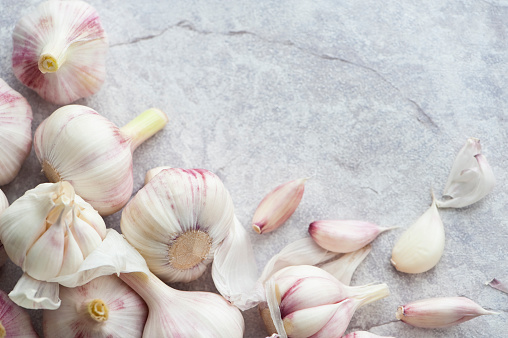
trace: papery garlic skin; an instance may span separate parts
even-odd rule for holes
[[[139,294],[145,301],[149,309],[148,317],[143,332],[143,337],[148,338],[155,337],[159,338],[174,337],[215,337],[242,338],[244,331],[244,319],[239,309],[229,303],[219,295],[207,292],[192,292],[175,290],[164,283],[151,273],[146,276],[139,273],[121,274],[120,278]]]
[[[60,287],[61,306],[56,310],[43,310],[43,328],[45,337],[65,338],[70,337],[96,337],[100,338],[115,337],[130,337],[135,338],[141,336],[148,313],[148,308],[140,296],[115,275],[110,275],[97,278],[82,286],[74,288]]]
[[[392,249],[392,253],[391,262],[398,271],[408,273],[420,273],[425,272],[433,268],[439,261],[444,251],[445,239],[445,231],[434,199],[430,208],[422,215],[418,218],[416,222],[407,229],[400,237]]]
[[[323,264],[318,267],[326,271],[332,275],[345,285],[350,285],[351,280],[353,275],[357,268],[363,261],[371,251],[372,247],[368,245],[360,249],[343,255],[339,258]]]
[[[167,122],[167,116],[158,109],[147,110],[123,128],[119,128],[92,109],[85,106],[75,105],[69,105],[58,109],[40,124],[34,135],[34,146],[36,154],[48,179],[52,182],[57,182],[62,180],[69,181],[80,196],[89,203],[102,215],[109,215],[121,209],[128,201],[132,193],[133,188],[132,165],[132,153],[138,145],[161,129]]]
[[[381,233],[391,229],[378,226],[377,224],[363,221],[351,220],[321,220],[310,223],[308,231],[310,235],[318,245],[333,252],[342,253],[348,253],[358,250],[371,242]]]
[[[259,204],[255,212],[251,223],[254,230],[259,234],[266,233],[273,231],[280,227],[294,212],[298,206],[303,196],[305,183],[308,178],[301,178],[280,185],[270,192]]]
[[[122,232],[131,245],[135,247],[146,260],[150,270],[165,282],[188,282],[201,276],[208,264],[212,261],[215,251],[224,240],[234,226],[234,207],[229,193],[219,178],[210,171],[202,169],[184,169],[171,168],[162,171],[150,180],[146,186],[142,188],[126,206],[122,212],[121,225]]]
[[[442,298],[434,298],[415,301],[398,308],[396,314],[396,318],[410,325],[423,328],[443,328],[453,326],[482,315],[487,315],[498,314],[495,312],[486,310],[471,300],[465,297],[444,297]]]
[[[145,176],[144,184],[147,185],[150,180],[163,170],[172,168],[168,166],[160,166],[162,167],[158,167],[148,170]]]
[[[381,336],[365,331],[357,331],[348,334],[342,337],[343,338],[396,338],[394,337]]]
[[[14,303],[9,298],[7,294],[0,290],[0,337],[13,337],[38,338],[38,336],[33,328],[30,317],[26,311]]]
[[[481,153],[481,149],[480,140],[476,138],[469,138],[466,143],[459,152],[454,162],[443,193],[444,199],[437,201],[438,208],[460,208],[468,206],[480,200],[493,190],[495,183],[495,178],[492,169],[485,158]]]
[[[31,125],[33,117],[31,107],[25,98],[20,94],[14,90],[4,81],[0,78],[0,186],[11,182],[16,176],[29,153],[32,145]]]
[[[106,235],[106,227],[102,218],[91,206],[76,195],[71,185],[67,182],[41,184],[28,191],[3,212],[0,216],[0,237],[10,259],[32,277],[38,280],[49,280],[60,275],[70,274],[76,271],[85,258],[100,244]]]
[[[94,8],[82,1],[47,1],[40,4],[37,9],[20,19],[13,32],[13,48],[12,61],[14,73],[21,82],[38,93],[42,98],[56,104],[68,104],[80,98],[87,97],[98,91],[105,79],[105,64],[108,42],[97,12]]]
[[[493,288],[508,294],[508,284],[506,283],[504,283],[495,278],[485,284],[488,285]]]

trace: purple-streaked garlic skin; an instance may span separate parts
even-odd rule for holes
[[[280,227],[294,212],[300,203],[303,196],[305,182],[308,178],[301,178],[279,185],[267,195],[263,199],[258,206],[255,212],[251,223],[254,230],[259,234],[266,233],[273,231]]]
[[[310,235],[318,245],[330,251],[340,253],[347,253],[358,250],[371,242],[382,232],[388,230],[373,223],[363,221],[351,220],[321,220],[310,223],[308,231]]]
[[[493,288],[508,294],[508,284],[506,283],[504,283],[495,278],[490,281],[491,282],[485,283],[488,285],[492,287]]]
[[[40,4],[36,9],[19,20],[13,32],[13,47],[12,62],[14,73],[19,80],[28,87],[36,91],[43,99],[56,104],[68,104],[80,98],[87,97],[98,91],[105,79],[105,64],[108,45],[107,38],[95,9],[83,1],[47,1]],[[45,54],[52,56],[55,66],[55,70],[48,71],[40,67]]]
[[[381,336],[365,331],[357,331],[348,334],[342,337],[343,338],[396,338],[394,337]]]
[[[23,309],[10,300],[7,294],[0,290],[0,325],[4,330],[5,337],[21,337],[30,338],[30,337],[39,338],[32,326],[28,313]]]
[[[442,298],[436,298],[424,299],[412,302],[398,308],[396,314],[396,318],[406,323],[416,327],[425,328],[444,328],[456,325],[482,315],[487,315],[496,314],[495,312],[486,310],[471,300],[465,297],[444,297]]]
[[[113,337],[132,338],[141,337],[148,313],[147,305],[139,295],[115,275],[110,275],[97,278],[84,285],[74,288],[60,287],[61,306],[56,310],[43,310],[43,329],[45,337],[63,338],[72,337],[85,337],[104,338]],[[92,317],[87,309],[88,305],[95,300],[99,300],[105,303],[107,316],[100,321]]]
[[[20,94],[14,90],[4,81],[0,78],[0,181],[0,186],[7,184],[15,178],[29,153],[32,145],[31,125],[33,117],[31,107],[25,98]]]

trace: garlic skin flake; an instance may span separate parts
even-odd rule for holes
[[[447,181],[443,194],[444,199],[436,202],[439,208],[460,208],[468,206],[480,200],[492,191],[495,185],[495,178],[492,170],[486,159],[481,153],[481,149],[480,140],[476,138],[469,138],[456,157]]]
[[[34,148],[46,176],[50,182],[69,181],[80,196],[89,203],[103,216],[111,214],[121,209],[127,202],[131,196],[133,188],[132,163],[132,153],[140,144],[164,127],[167,122],[167,117],[162,111],[153,108],[146,111],[123,127],[119,128],[92,109],[82,105],[69,105],[58,109],[40,124],[34,135]]]
[[[439,261],[444,251],[445,239],[445,234],[444,227],[437,208],[435,199],[433,199],[432,205],[424,214],[419,217],[415,223],[405,230],[396,243],[392,250],[391,262],[398,271],[408,273],[420,273],[425,272],[433,268]]]
[[[32,143],[31,126],[33,116],[31,108],[26,99],[20,94],[14,90],[4,81],[0,78],[0,186],[7,184],[15,178],[27,156],[29,155]]]
[[[381,233],[392,228],[385,228],[369,222],[353,220],[321,220],[310,223],[308,231],[310,235],[318,245],[330,251],[340,253],[348,253],[358,250],[371,242]]]
[[[38,93],[42,98],[53,103],[62,105],[70,103],[80,98],[87,97],[98,91],[105,79],[105,65],[108,42],[97,12],[94,8],[82,1],[47,1],[40,4],[37,9],[20,19],[13,32],[13,47],[12,62],[14,73],[21,82]]]
[[[123,209],[121,221],[121,230],[126,238],[141,254],[145,258],[150,270],[165,282],[188,282],[200,277],[214,256],[215,252],[235,225],[234,208],[230,195],[220,179],[210,171],[202,169],[182,169],[172,168],[163,170],[149,181]]]
[[[495,278],[485,284],[488,285],[493,288],[508,294],[508,286],[507,284],[502,282]]]
[[[259,234],[266,233],[273,231],[280,227],[294,212],[298,206],[303,196],[305,183],[308,178],[302,178],[288,182],[287,182],[278,186],[263,199],[258,206],[255,212],[251,223],[254,230]]]
[[[343,255],[339,258],[323,264],[318,267],[326,271],[332,275],[345,285],[350,285],[351,280],[353,275],[357,268],[363,261],[371,251],[372,247],[369,245],[352,252]]]
[[[396,318],[410,325],[423,328],[443,328],[456,325],[482,315],[487,315],[498,314],[495,312],[486,310],[471,300],[465,297],[445,297],[439,298],[424,299],[412,302],[403,306],[399,306],[396,313]]]
[[[164,283],[153,274],[131,273],[129,274],[121,274],[120,278],[141,296],[145,301],[149,309],[148,316],[143,333],[143,337],[148,338],[155,337],[159,338],[174,337],[215,337],[242,338],[244,331],[244,319],[238,308],[230,304],[219,295],[207,292],[192,292],[175,290]]]
[[[60,287],[61,306],[56,310],[43,310],[43,329],[45,337],[65,338],[70,337],[96,337],[100,338],[115,337],[130,337],[135,338],[141,336],[148,313],[148,308],[140,296],[116,276],[110,275],[96,278],[84,285],[74,288]]]
[[[102,218],[91,206],[76,195],[70,183],[65,182],[41,184],[28,191],[3,212],[0,216],[0,236],[9,258],[25,272],[37,280],[49,280],[58,276],[74,273],[83,261],[102,241],[106,235],[106,227]]]
[[[6,293],[0,290],[0,337],[13,337],[38,338],[38,336],[34,330],[28,313],[9,299]]]

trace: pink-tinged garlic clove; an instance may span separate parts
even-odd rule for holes
[[[443,328],[456,325],[482,315],[487,315],[498,314],[494,312],[486,310],[471,300],[465,297],[444,297],[442,298],[433,298],[420,300],[409,303],[403,306],[399,306],[396,313],[396,318],[410,325],[423,328]]]
[[[266,233],[273,231],[280,227],[294,212],[298,206],[303,196],[305,183],[308,178],[301,178],[280,185],[268,194],[259,204],[255,212],[251,223],[254,230],[259,234]]]
[[[153,108],[146,111],[123,127],[119,128],[92,109],[85,106],[75,105],[69,105],[58,109],[40,124],[34,135],[34,146],[36,154],[48,179],[52,182],[69,181],[79,195],[89,203],[103,216],[111,214],[119,210],[127,203],[131,196],[133,188],[132,165],[132,153],[141,143],[163,128],[168,120],[167,116],[160,110]]]
[[[32,119],[32,111],[30,106],[26,99],[20,94],[11,88],[0,78],[0,186],[7,184],[15,178],[30,151],[32,143],[31,127]]]
[[[321,220],[310,223],[308,231],[310,235],[318,245],[333,252],[342,253],[349,253],[360,249],[371,242],[381,233],[392,228],[385,228],[369,222],[353,220]]]
[[[17,305],[10,299],[6,293],[0,290],[0,337],[15,337],[38,338],[38,336],[34,330],[28,314],[26,311]]]
[[[97,12],[94,8],[82,1],[47,1],[42,3],[33,11],[19,20],[13,32],[13,50],[12,61],[14,73],[21,82],[38,93],[42,98],[56,104],[68,104],[80,98],[87,97],[98,91],[105,79],[105,64],[108,42]]]

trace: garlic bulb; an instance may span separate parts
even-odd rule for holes
[[[316,243],[322,247],[333,252],[342,253],[346,253],[355,251],[372,242],[380,233],[392,229],[379,226],[373,223],[353,220],[321,220],[313,222],[309,225],[309,233]]]
[[[98,91],[105,79],[105,60],[108,44],[104,30],[99,20],[98,14],[93,7],[82,1],[47,1],[40,4],[37,9],[19,20],[13,32],[13,50],[12,61],[14,73],[21,82],[38,93],[42,98],[56,104],[68,104],[80,98],[89,96]]]
[[[439,261],[444,251],[445,239],[444,227],[437,208],[435,199],[433,199],[432,205],[424,214],[419,217],[417,221],[404,232],[394,246],[392,252],[391,262],[395,267],[399,271],[407,273],[421,273],[429,270],[435,266]]]
[[[22,164],[30,152],[32,142],[31,135],[32,111],[30,106],[26,99],[20,94],[9,87],[9,85],[0,79],[0,173],[0,186],[8,183],[12,181],[18,173]]]
[[[165,169],[169,169],[172,167],[166,166],[160,166],[162,167],[158,167],[148,170],[145,176],[144,184],[146,185],[151,179],[163,170]]]
[[[389,337],[381,336],[365,331],[358,331],[347,334],[341,338],[396,338],[394,337]]]
[[[468,206],[480,200],[493,190],[495,183],[495,178],[492,170],[486,159],[481,153],[481,149],[480,140],[475,138],[469,138],[466,143],[459,152],[454,162],[443,193],[444,199],[436,202],[439,208],[460,208]]]
[[[146,276],[140,273],[132,273],[128,274],[121,274],[120,278],[125,282],[143,298],[148,306],[149,312],[142,336],[148,338],[155,337],[159,338],[172,337],[243,337],[244,329],[244,320],[239,310],[219,295],[207,292],[190,292],[175,290],[164,283],[151,273]]]
[[[41,184],[33,189],[28,191],[1,214],[0,219],[0,237],[11,260],[33,278],[40,280],[49,280],[58,276],[75,272],[83,261],[102,241],[106,235],[106,227],[104,222],[97,212],[87,203],[75,194],[73,187],[67,182]]]
[[[9,205],[8,201],[4,193],[0,189],[0,216],[2,213]],[[8,258],[7,254],[4,247],[2,243],[0,241],[0,266],[4,265]]]
[[[304,185],[307,178],[301,178],[280,185],[268,194],[259,204],[254,214],[252,221],[252,226],[255,231],[260,234],[273,231],[280,227],[294,212],[298,206],[303,196],[304,190]]]
[[[266,284],[266,296],[268,305],[269,315],[266,309],[261,308],[261,314],[269,330],[275,328],[282,337],[324,337],[341,336],[345,331],[353,315],[357,308],[388,296],[389,292],[386,284],[375,285],[371,284],[363,286],[353,287],[346,286],[324,270],[311,266],[291,266],[277,272]]]
[[[215,252],[234,226],[234,209],[230,195],[219,178],[209,171],[202,169],[192,169],[188,170],[172,168],[163,170],[149,181],[134,197],[122,211],[121,229],[126,238],[141,254],[145,258],[149,268],[153,272],[165,282],[188,282],[201,276],[208,264],[212,261]]]
[[[139,295],[117,277],[112,275],[97,278],[82,286],[74,288],[60,288],[61,306],[56,310],[43,310],[43,328],[45,337],[59,337],[63,338],[70,337],[141,337],[148,312],[146,304]]]
[[[78,105],[69,105],[58,109],[40,124],[35,133],[34,140],[34,148],[46,176],[51,182],[68,181],[72,184],[77,194],[90,204],[102,215],[109,215],[121,209],[128,201],[132,193],[133,188],[132,165],[132,152],[143,142],[165,126],[168,117],[158,109],[149,109],[120,129],[111,122],[90,108]]]
[[[412,302],[403,306],[397,308],[396,318],[410,325],[423,328],[443,328],[453,326],[472,319],[478,316],[497,314],[496,312],[486,310],[468,298],[462,297],[446,297],[442,298],[437,298],[425,299]]]
[[[21,337],[30,338],[28,337],[38,338],[38,336],[34,330],[29,317],[28,313],[10,300],[5,292],[0,290],[0,337]]]

